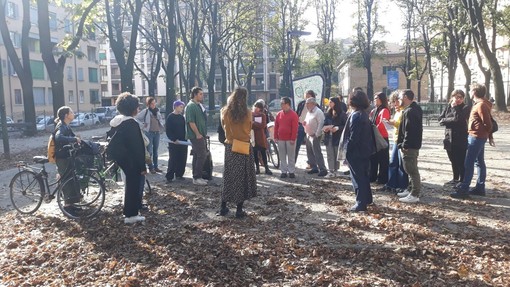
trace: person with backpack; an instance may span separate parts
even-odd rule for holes
[[[126,181],[124,187],[124,204],[123,213],[125,217],[124,222],[128,224],[144,221],[145,217],[139,215],[139,211],[142,207],[142,200],[141,183],[147,172],[146,166],[145,155],[146,150],[142,132],[139,123],[135,118],[138,113],[139,105],[138,97],[126,92],[119,95],[116,102],[117,111],[121,113],[111,120],[110,125],[112,128],[110,134],[113,134],[107,148],[107,153],[110,158],[116,162],[125,174]]]
[[[72,160],[70,159],[70,155],[68,145],[74,143],[80,143],[81,139],[75,135],[69,125],[74,120],[75,115],[72,109],[67,106],[60,107],[57,112],[57,117],[55,120],[55,129],[53,133],[55,146],[55,159],[58,173],[61,177],[61,182],[65,182],[69,178],[73,177],[72,173],[65,173],[70,168],[74,168]],[[64,209],[72,215],[79,213],[80,208],[73,206],[74,203],[78,203],[81,199],[80,193],[79,189],[72,188],[79,185],[70,184],[72,185],[65,185],[63,192],[65,197],[65,204]]]
[[[164,125],[165,121],[159,110],[156,106],[156,101],[154,97],[148,97],[146,100],[147,107],[138,113],[136,118],[141,122],[142,128],[145,134],[149,140],[149,144],[147,148],[152,158],[152,162],[148,164],[150,173],[152,174],[163,172],[158,167],[158,151],[159,147],[160,135],[164,130]]]

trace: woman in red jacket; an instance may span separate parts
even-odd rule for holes
[[[386,93],[379,92],[374,95],[374,103],[376,107],[371,111],[370,115],[370,119],[373,125],[377,126],[378,130],[384,139],[389,143],[388,137],[388,132],[384,124],[383,119],[387,121],[390,117],[390,111],[388,107],[388,99]],[[379,184],[386,184],[388,180],[389,152],[389,144],[387,148],[381,150],[370,157],[370,182],[376,182]]]

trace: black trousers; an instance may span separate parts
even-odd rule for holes
[[[381,150],[375,154],[370,157],[370,182],[376,181],[381,184],[386,184],[388,181],[389,157],[389,144],[388,148]],[[388,138],[384,139],[389,143]]]
[[[466,152],[467,148],[463,148],[454,146],[452,146],[451,150],[447,150],[447,153],[452,166],[453,175],[453,179],[458,180],[462,182],[464,178],[464,174],[465,170],[464,163],[466,155]]]
[[[123,213],[126,217],[130,217],[135,216],[139,214],[139,208],[141,207],[142,201],[140,189],[140,184],[142,176],[141,173],[128,166],[121,166],[121,168],[125,174],[126,182],[124,188],[125,195],[124,196],[124,206]]]
[[[347,158],[349,166],[351,179],[352,183],[356,196],[356,201],[357,205],[361,207],[365,207],[373,202],[373,198],[368,175],[369,171],[369,160],[362,158]]]
[[[258,169],[260,161],[259,160],[259,151],[265,168],[269,167],[268,166],[267,156],[266,152],[266,148],[254,146],[256,147],[253,148],[255,163],[255,164]]]
[[[176,177],[182,177],[184,174],[187,160],[188,146],[186,145],[169,144],[168,148],[169,152],[169,156],[168,167],[166,175],[166,180],[172,180],[175,174]]]

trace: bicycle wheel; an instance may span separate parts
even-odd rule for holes
[[[92,175],[75,175],[64,182],[59,188],[57,195],[58,204],[64,215],[72,219],[82,219],[94,217],[103,207],[105,199],[105,189],[101,180]]]
[[[22,170],[15,175],[12,179],[9,186],[10,188],[10,199],[13,206],[19,213],[26,214],[31,214],[38,210],[41,205],[43,199],[44,193],[44,187],[43,183],[41,179],[37,177],[36,173],[28,170]]]
[[[279,168],[280,164],[279,154],[278,149],[276,144],[273,140],[269,140],[269,144],[268,148],[266,152],[267,152],[268,157],[275,168]]]

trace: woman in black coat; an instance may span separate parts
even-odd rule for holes
[[[451,98],[449,104],[442,113],[439,118],[439,122],[441,126],[445,126],[445,137],[443,141],[445,149],[451,162],[453,174],[453,178],[444,185],[455,185],[463,180],[464,174],[464,162],[466,154],[467,146],[468,129],[467,124],[470,112],[470,107],[464,103],[465,95],[462,90],[454,90],[451,95]]]

